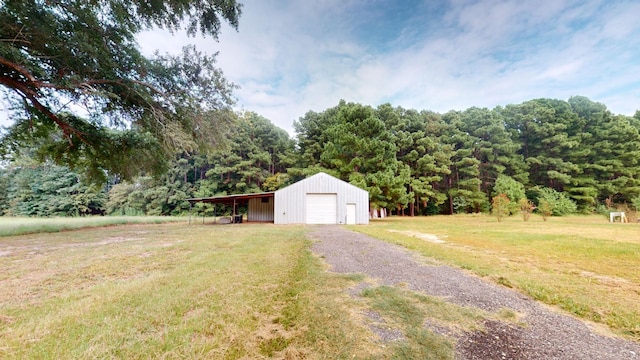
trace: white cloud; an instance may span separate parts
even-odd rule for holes
[[[384,102],[403,107],[441,112],[465,109],[472,106],[489,107],[511,104],[542,97],[565,99],[574,95],[583,95],[607,105],[614,113],[633,114],[640,106],[640,83],[636,80],[640,70],[640,23],[635,18],[640,11],[640,3],[631,0],[612,2],[604,0],[513,1],[491,0],[422,1],[403,2],[400,6],[413,7],[407,12],[396,14],[399,4],[392,0],[360,1],[327,0],[317,1],[278,1],[240,0],[245,4],[238,31],[224,26],[219,42],[201,37],[189,38],[180,33],[173,36],[160,32],[143,33],[138,40],[147,54],[158,48],[162,52],[178,52],[186,43],[195,43],[199,49],[212,53],[219,52],[218,63],[228,79],[241,87],[236,93],[239,108],[257,112],[291,133],[293,122],[310,110],[321,111],[337,104],[340,99],[376,106]]]

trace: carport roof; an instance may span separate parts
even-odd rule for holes
[[[269,198],[274,197],[274,192],[262,192],[264,193],[240,194],[236,194],[232,195],[211,197],[197,198],[193,198],[187,199],[191,204],[199,202],[210,203],[214,203],[233,204],[234,202],[252,199],[257,198]]]

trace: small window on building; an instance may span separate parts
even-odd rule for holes
[[[261,197],[261,202],[263,203],[267,203],[269,202],[269,198],[267,197],[263,197],[262,199]]]

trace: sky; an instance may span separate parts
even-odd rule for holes
[[[195,44],[199,50],[217,54],[218,64],[228,80],[240,87],[235,91],[237,110],[254,111],[293,135],[292,123],[309,111],[319,112],[337,105],[340,99],[375,106],[385,103],[406,108],[444,113],[450,110],[464,110],[472,106],[492,108],[539,98],[567,99],[577,94],[605,104],[614,114],[633,115],[640,107],[640,0],[539,0],[535,1],[461,0],[320,0],[310,1],[288,0],[238,0],[244,4],[238,30],[225,26],[218,39],[198,37],[190,38],[181,33],[172,35],[163,31],[151,31],[138,35],[138,41],[144,53],[179,53],[184,45]]]
[[[539,98],[568,99],[576,94],[604,104],[615,114],[633,115],[640,107],[640,1],[590,0],[541,0],[537,1],[459,0],[445,1],[431,0],[353,0],[281,1],[239,0],[244,4],[238,32],[228,27],[223,29],[218,42],[214,40],[149,32],[138,38],[144,51],[178,52],[182,44],[193,43],[201,50],[218,54],[217,60],[227,79],[241,87],[235,92],[238,109],[256,112],[292,134],[292,123],[310,110],[318,112],[337,105],[340,99],[375,106],[385,103],[406,108],[444,113],[450,110],[464,110],[472,106],[492,108]]]

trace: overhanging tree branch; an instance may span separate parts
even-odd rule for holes
[[[156,56],[150,59],[142,55],[135,40],[136,33],[155,27],[173,30],[185,28],[190,35],[200,32],[217,38],[222,20],[237,28],[241,5],[234,0],[172,0],[160,1],[124,0],[66,1],[22,0],[6,2],[0,8],[0,86],[7,89],[8,100],[14,102],[15,108],[42,115],[38,117],[43,121],[49,121],[59,129],[66,139],[71,151],[84,147],[73,144],[75,138],[95,148],[102,137],[90,134],[106,126],[117,126],[153,136],[165,148],[166,156],[177,148],[186,149],[210,142],[207,138],[219,139],[215,132],[223,132],[223,123],[213,114],[232,105],[231,90],[235,87],[225,81],[212,56],[203,55],[192,49],[185,49],[181,56]],[[85,126],[73,116],[62,116],[58,109],[60,102],[72,104],[64,109],[72,113],[75,104],[83,106],[93,126]],[[39,136],[50,136],[46,132],[56,130],[45,126],[39,126]],[[16,123],[23,121],[16,111]],[[99,156],[108,156],[105,151]]]

